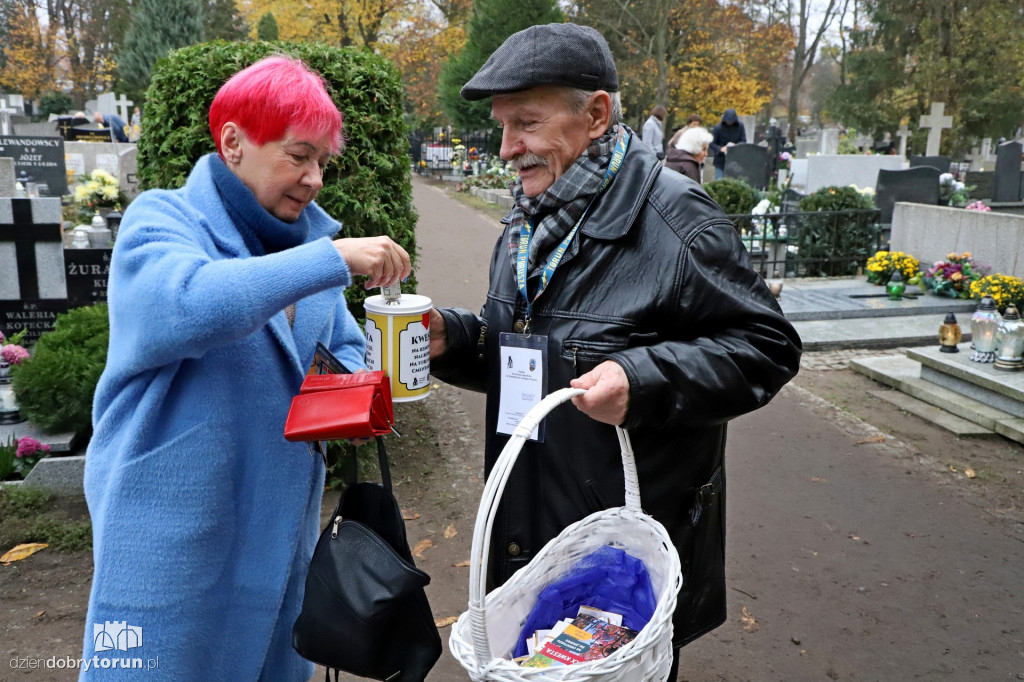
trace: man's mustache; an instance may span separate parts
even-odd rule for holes
[[[513,170],[518,171],[524,168],[532,166],[548,166],[547,162],[545,158],[532,153],[525,153],[525,154],[515,157],[508,162],[508,164]]]

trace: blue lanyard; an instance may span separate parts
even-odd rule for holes
[[[608,186],[620,168],[629,143],[629,134],[622,134],[617,142],[608,168],[601,186],[586,208],[583,214],[559,245],[544,268],[533,301],[537,300],[546,288],[580,226],[584,221],[592,205]],[[527,263],[533,228],[528,218],[521,227],[516,265],[516,277],[518,289],[526,302],[526,320],[528,326],[531,315],[532,302],[528,295],[527,286]]]

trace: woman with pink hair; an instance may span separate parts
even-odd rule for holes
[[[306,681],[314,670],[291,647],[291,629],[300,608],[306,570],[317,536],[325,464],[302,445],[285,442],[282,424],[320,341],[351,370],[363,369],[365,340],[342,295],[354,275],[368,275],[367,288],[394,284],[411,274],[409,254],[388,237],[333,239],[342,227],[314,203],[326,164],[343,147],[342,120],[320,77],[297,60],[277,55],[248,66],[225,83],[210,106],[209,121],[217,152],[200,158],[182,189],[145,191],[127,208],[113,253],[109,286],[110,341],[108,360],[94,396],[93,436],[87,450],[85,485],[93,525],[95,570],[87,619],[81,680],[138,678],[137,660],[147,670],[145,679]]]

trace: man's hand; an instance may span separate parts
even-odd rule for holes
[[[593,370],[570,382],[570,387],[587,389],[587,393],[572,398],[573,404],[581,411],[597,421],[613,425],[621,425],[626,418],[629,406],[629,385],[628,378],[621,366],[614,361],[606,360]]]
[[[347,264],[351,273],[355,275],[367,275],[371,278],[364,285],[367,290],[377,287],[392,285],[407,278],[411,272],[411,260],[406,250],[387,236],[360,238],[346,238],[334,240],[333,245]]]
[[[429,312],[429,342],[430,350],[429,355],[431,360],[438,357],[446,351],[447,347],[447,334],[445,322],[443,316],[436,309],[432,308]]]

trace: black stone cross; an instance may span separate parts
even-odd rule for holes
[[[0,243],[14,242],[15,248],[20,294],[20,300],[39,299],[39,285],[35,246],[36,242],[61,242],[63,238],[61,225],[57,223],[51,224],[37,224],[33,222],[32,207],[32,199],[22,198],[11,198],[13,224],[0,224]]]

